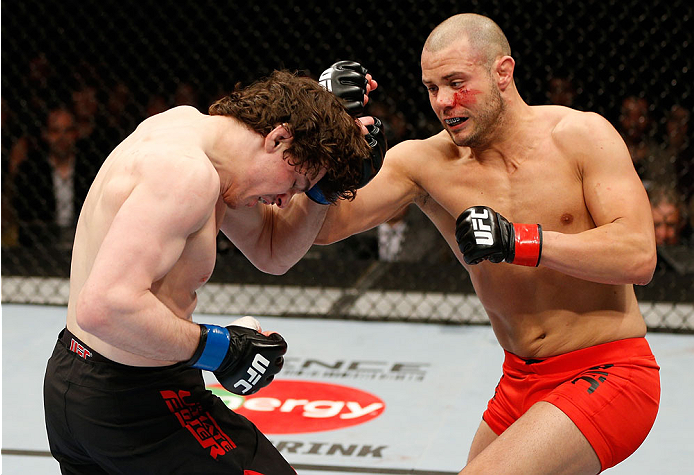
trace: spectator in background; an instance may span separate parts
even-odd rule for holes
[[[400,111],[396,111],[385,102],[375,100],[369,104],[369,113],[374,116],[382,118],[384,129],[389,147],[393,146],[400,142],[411,138],[410,127],[404,116]]]
[[[677,178],[677,183],[679,190],[683,193],[685,201],[691,200],[694,196],[694,156],[691,136],[689,131],[690,111],[679,105],[673,105],[665,116],[665,131],[664,148],[667,159],[673,164]]]
[[[0,129],[2,136],[2,170],[0,175],[2,182],[0,189],[1,193],[1,223],[0,227],[1,231],[1,242],[3,248],[16,245],[17,239],[17,226],[16,217],[12,203],[13,189],[10,171],[10,153],[19,135],[17,128],[16,116],[9,102],[3,97],[1,100],[2,105]]]
[[[56,73],[52,64],[44,53],[38,53],[28,61],[23,83],[12,97],[7,96],[13,105],[10,119],[3,122],[3,155],[3,161],[3,171],[9,174],[9,179],[13,176],[19,166],[27,157],[31,150],[37,146],[36,140],[40,133],[41,123],[49,105],[61,91]],[[8,123],[11,130],[6,130]]]
[[[449,247],[436,228],[416,205],[409,205],[404,207],[388,220],[377,227],[378,243],[378,259],[387,262],[422,262],[436,264],[453,261],[456,257],[449,251]]]
[[[623,99],[621,106],[619,120],[619,131],[629,150],[632,159],[639,175],[643,179],[645,172],[645,164],[656,148],[649,134],[652,127],[648,103],[645,99],[634,96],[630,96]]]
[[[570,78],[563,76],[551,76],[548,82],[547,97],[549,104],[556,105],[560,105],[568,107],[574,107],[574,103],[576,95],[576,91]]]
[[[77,147],[78,135],[75,118],[70,110],[61,106],[50,110],[43,129],[39,148],[30,152],[27,158],[19,166],[14,176],[14,192],[13,203],[19,225],[19,245],[32,247],[38,244],[49,246],[57,241],[60,246],[70,248],[72,241],[72,235],[78,214],[99,164],[82,155]]]
[[[409,206],[405,206],[387,221],[378,226],[378,258],[382,261],[390,262],[399,260],[406,231],[408,226],[405,218],[409,210]]]
[[[174,95],[174,106],[187,105],[192,106],[201,111],[205,111],[201,104],[199,94],[197,89],[191,82],[180,82],[176,88]]]
[[[118,81],[111,85],[108,91],[105,105],[106,111],[105,117],[106,121],[106,125],[116,139],[116,143],[120,142],[128,135],[133,132],[137,125],[142,119],[131,90],[125,82]]]
[[[669,183],[675,186],[675,175],[674,166],[663,152],[654,138],[654,130],[648,102],[645,98],[634,96],[624,98],[621,105],[618,129],[628,148],[636,170],[647,189],[652,182]]]
[[[648,191],[655,229],[656,245],[659,246],[680,244],[681,238],[681,234],[686,222],[686,213],[685,204],[676,190],[668,186],[656,184],[650,187]]]
[[[55,69],[45,53],[41,52],[29,60],[26,78],[26,92],[27,108],[31,111],[38,111],[42,112],[48,109],[48,105],[55,97],[58,76]]]
[[[5,97],[1,97],[0,100],[1,104],[0,125],[0,130],[2,137],[1,147],[2,161],[2,171],[6,172],[8,165],[8,159],[9,151],[11,148],[13,138],[8,129],[7,125],[12,123],[14,118],[14,114],[8,102]]]
[[[97,126],[97,122],[99,109],[99,103],[97,95],[97,87],[85,84],[79,84],[73,91],[71,95],[72,101],[72,105],[75,121],[75,125],[78,139],[88,139],[93,133]]]
[[[676,189],[666,184],[654,184],[648,190],[654,224],[658,259],[657,271],[674,271],[680,274],[694,273],[694,247],[687,236],[683,232],[687,224],[687,208],[684,199]]]
[[[76,126],[78,141],[77,147],[87,156],[91,157],[100,164],[115,146],[118,142],[120,135],[116,129],[109,126],[103,111],[103,102],[100,98],[99,91],[95,85],[90,83],[78,83],[71,93],[72,105]]]
[[[157,93],[150,96],[145,109],[145,116],[150,117],[165,111],[169,109],[168,101],[166,99],[163,94]]]
[[[18,137],[21,136],[21,131],[18,126],[17,116],[10,103],[5,97],[1,97],[1,114],[0,131],[2,138],[1,146],[2,164],[2,173],[4,174],[9,172],[9,167],[10,163],[9,156],[12,149],[16,142]]]
[[[8,150],[7,165],[7,171],[10,176],[13,176],[23,161],[25,161],[30,151],[34,146],[33,137],[29,134],[23,134],[17,137]]]

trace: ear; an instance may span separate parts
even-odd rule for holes
[[[498,86],[502,92],[507,89],[513,82],[513,74],[515,66],[515,60],[510,56],[502,56],[496,60],[494,72],[497,80]]]
[[[264,144],[266,152],[271,153],[275,152],[276,149],[284,145],[285,147],[290,145],[293,139],[293,135],[289,129],[288,124],[280,124],[267,134],[264,140]]]

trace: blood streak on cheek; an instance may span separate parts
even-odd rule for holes
[[[454,98],[455,104],[464,107],[468,107],[477,103],[476,96],[482,91],[474,90],[459,90],[454,93]]]

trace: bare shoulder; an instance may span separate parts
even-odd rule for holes
[[[155,126],[164,123],[169,123],[172,121],[194,119],[203,115],[203,114],[194,107],[185,105],[186,106],[177,106],[157,114],[151,116],[145,119],[140,125],[143,126]]]
[[[584,112],[560,106],[545,106],[551,137],[556,146],[568,155],[580,157],[597,156],[608,151],[612,153],[617,149],[626,148],[621,137],[612,124],[605,118],[599,114],[592,112]]]
[[[118,146],[107,160],[104,167],[104,175],[107,180],[130,181],[133,185],[145,185],[147,189],[156,194],[182,198],[188,196],[187,200],[201,199],[208,203],[218,198],[220,186],[219,176],[200,144],[199,134],[192,125],[203,115],[192,107],[178,107],[146,119],[131,136]]]
[[[167,143],[177,143],[188,140],[194,139],[194,126],[207,117],[192,106],[179,106],[149,117],[139,124],[135,131],[126,139],[125,144],[136,142],[141,145],[146,142],[157,142],[159,145]]]
[[[387,152],[382,169],[379,182],[397,183],[402,189],[406,189],[405,195],[416,202],[421,206],[427,201],[431,190],[436,189],[445,178],[450,176],[451,168],[461,156],[470,155],[470,150],[465,147],[457,147],[452,141],[447,132],[443,131],[428,138],[407,140],[396,145]]]
[[[422,160],[426,160],[429,164],[432,160],[445,160],[458,157],[461,149],[455,145],[445,131],[443,131],[426,139],[415,139],[404,141],[396,145],[389,150],[388,156],[410,166],[419,166]]]
[[[425,139],[413,139],[402,142],[396,145],[393,149],[398,148],[405,148],[414,151],[438,151],[441,153],[445,153],[452,148],[455,149],[456,147],[451,140],[447,132],[442,131],[434,135]]]
[[[201,198],[208,200],[218,197],[220,187],[219,176],[208,158],[200,148],[184,146],[176,149],[151,150],[142,156],[142,169],[144,179],[157,187],[169,193],[187,196],[191,199]]]
[[[551,109],[548,112],[554,125],[552,128],[552,137],[559,141],[578,139],[584,140],[585,139],[608,136],[614,136],[616,131],[610,122],[602,116],[593,112],[585,112],[561,106],[546,106]]]

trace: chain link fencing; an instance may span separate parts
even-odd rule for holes
[[[683,212],[694,195],[694,174],[689,117],[692,107],[693,27],[691,2],[682,0],[644,2],[633,0],[452,1],[438,0],[357,3],[307,0],[278,2],[113,0],[2,1],[2,302],[66,304],[73,223],[90,182],[106,155],[146,117],[175,105],[189,104],[205,112],[209,104],[239,83],[246,84],[281,67],[314,77],[336,60],[351,59],[366,65],[380,83],[366,112],[383,118],[391,145],[402,140],[423,138],[441,130],[420,80],[419,58],[422,45],[431,29],[450,15],[466,11],[491,16],[507,34],[516,62],[515,80],[524,99],[532,105],[558,103],[602,114],[628,137],[627,112],[642,107],[640,135],[629,138],[636,166],[646,182],[658,182],[677,192]],[[407,230],[399,252],[385,252],[386,229],[375,229],[330,246],[316,246],[284,277],[261,274],[224,238],[219,238],[218,263],[210,282],[199,291],[199,312],[465,323],[487,323],[487,318],[474,293],[469,278],[435,228],[415,207],[404,218]],[[661,263],[651,284],[635,288],[650,329],[689,332],[694,331],[694,246],[682,245],[660,255]],[[53,197],[50,180],[41,176],[50,113],[67,108],[76,124],[72,145],[85,160],[84,169],[74,175],[74,197]],[[673,143],[672,123],[684,130],[684,142]],[[692,223],[684,225],[682,242],[691,242]]]

